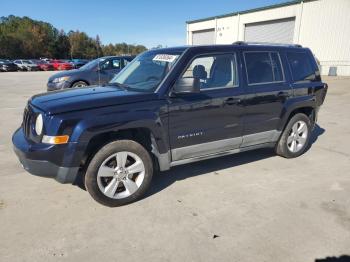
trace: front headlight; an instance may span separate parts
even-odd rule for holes
[[[38,136],[40,136],[42,134],[43,128],[43,119],[42,114],[38,114],[35,121],[35,131]]]
[[[66,77],[62,77],[56,78],[51,82],[56,83],[63,82],[68,80],[69,78],[69,76],[64,76]]]

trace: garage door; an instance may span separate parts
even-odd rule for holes
[[[193,31],[192,34],[192,44],[195,45],[211,45],[215,43],[215,30],[213,29],[207,29],[209,30]]]
[[[293,43],[294,30],[295,24],[295,17],[291,18],[277,20],[274,20],[262,22],[246,24],[245,27],[245,41],[252,42],[260,42],[283,43]]]

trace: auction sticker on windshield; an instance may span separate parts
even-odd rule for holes
[[[171,63],[175,61],[178,56],[178,55],[161,54],[157,54],[153,59],[153,61],[158,61],[167,62]]]

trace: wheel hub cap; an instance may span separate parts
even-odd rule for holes
[[[114,178],[118,179],[119,180],[124,180],[122,179],[126,180],[124,179],[128,176],[129,172],[126,169],[122,168],[117,168],[114,172]]]
[[[301,150],[305,145],[307,140],[308,134],[308,128],[305,122],[303,121],[298,121],[293,125],[289,135],[287,139],[287,146],[290,151],[294,153],[295,153]]]

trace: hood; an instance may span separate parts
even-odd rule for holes
[[[56,78],[68,76],[72,76],[82,72],[82,71],[78,69],[73,69],[75,70],[63,71],[55,74],[50,77],[49,77],[48,81],[51,82]]]
[[[153,93],[145,93],[129,91],[112,86],[97,86],[93,87],[88,87],[63,90],[40,94],[33,96],[30,101],[31,104],[49,114],[56,114],[81,110],[85,110],[102,107],[133,103],[152,100],[157,98],[157,94]]]

